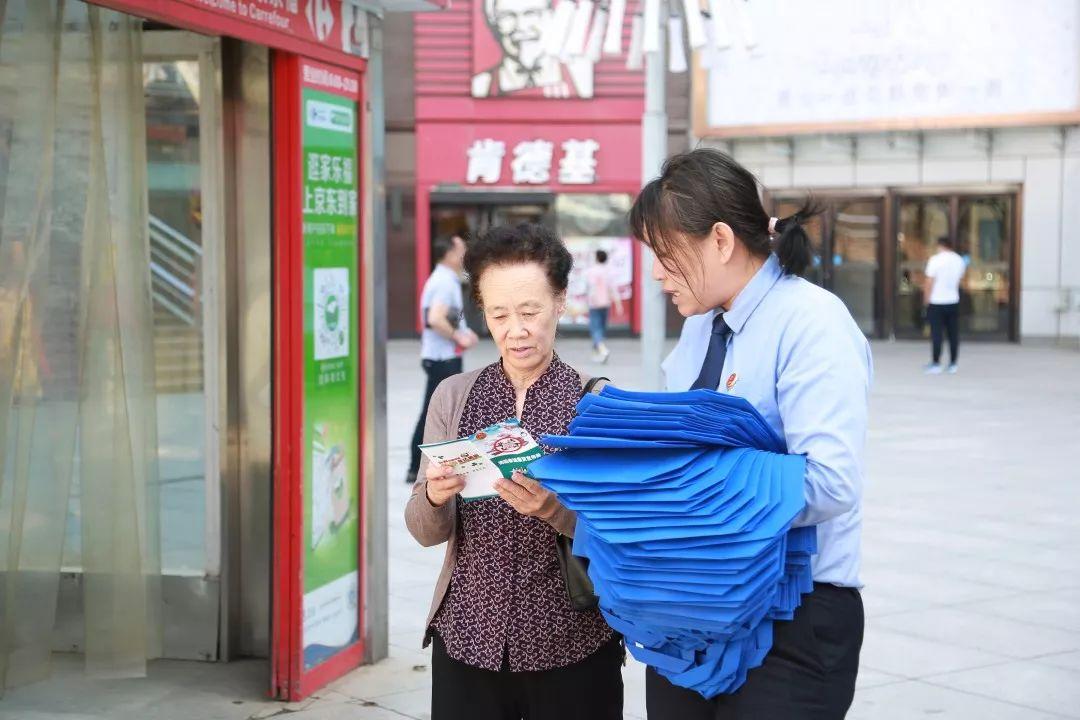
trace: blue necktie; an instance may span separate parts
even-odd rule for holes
[[[718,313],[713,321],[713,326],[709,345],[699,376],[690,389],[705,389],[716,390],[719,386],[723,372],[728,337],[732,333],[723,318],[723,313]]]

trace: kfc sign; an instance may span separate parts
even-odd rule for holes
[[[520,141],[513,146],[509,164],[513,184],[526,185],[551,185],[554,170],[555,142],[540,139]],[[590,139],[567,139],[560,144],[561,153],[557,167],[557,182],[564,185],[590,185],[597,183],[597,153],[600,147],[597,141]],[[467,151],[468,162],[466,180],[467,184],[497,184],[501,181],[504,161],[507,155],[507,143],[491,139],[480,139],[475,141]]]
[[[600,51],[588,52],[583,33],[592,25],[594,38],[600,38],[606,14],[592,12],[593,2],[576,3],[569,0],[523,0],[476,0],[474,7],[472,97],[506,97],[593,98],[594,68]]]

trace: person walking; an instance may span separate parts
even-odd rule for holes
[[[423,404],[413,435],[409,468],[406,477],[406,483],[415,483],[420,466],[421,454],[418,446],[423,442],[424,427],[432,395],[440,383],[447,378],[463,371],[463,352],[477,345],[478,337],[467,325],[464,316],[464,303],[461,282],[466,246],[460,235],[437,238],[433,246],[433,256],[437,264],[424,286],[421,297],[421,318],[424,325],[421,340],[421,363],[427,379]]]
[[[793,526],[816,526],[818,551],[813,560],[813,586],[789,622],[775,622],[772,646],[762,665],[750,670],[745,684],[735,692],[710,698],[673,684],[653,669],[647,670],[646,693],[648,720],[839,720],[845,716],[853,698],[864,631],[864,615],[859,578],[863,449],[866,435],[872,362],[867,340],[840,298],[800,277],[812,259],[810,240],[803,226],[817,211],[809,206],[786,218],[771,218],[762,207],[757,179],[729,156],[712,149],[699,149],[668,159],[659,178],[645,185],[630,211],[632,234],[654,251],[653,276],[686,320],[678,344],[663,364],[668,390],[710,389],[746,399],[787,444],[787,452],[806,456],[805,507]]]
[[[425,458],[421,475],[405,508],[406,527],[425,548],[446,543],[446,554],[425,626],[424,645],[433,642],[431,720],[621,720],[623,716],[622,641],[596,608],[576,609],[570,600],[558,556],[557,536],[573,537],[577,515],[561,504],[555,495],[519,472],[495,485],[498,496],[464,501],[459,495],[466,482],[449,467],[432,466]],[[501,358],[484,368],[451,377],[437,388],[428,413],[424,442],[440,442],[468,436],[512,416],[533,436],[566,435],[588,379],[560,358],[554,349],[558,322],[564,311],[572,256],[554,232],[535,223],[495,228],[470,247],[465,261],[475,294]]]
[[[610,355],[610,351],[605,342],[610,309],[614,307],[616,314],[622,314],[622,302],[608,264],[608,253],[603,250],[597,250],[594,265],[587,270],[586,277],[588,292],[589,322],[590,332],[593,348],[593,361],[606,363]]]
[[[965,261],[954,249],[948,237],[941,237],[937,242],[937,252],[928,260],[925,272],[924,294],[927,304],[927,318],[931,327],[932,349],[932,362],[925,367],[926,374],[942,374],[941,358],[943,347],[943,336],[947,335],[950,349],[950,363],[946,372],[954,374],[958,371],[960,287],[967,268]]]

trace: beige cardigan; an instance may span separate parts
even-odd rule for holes
[[[428,462],[424,456],[410,498],[405,509],[406,526],[414,538],[424,547],[431,547],[447,541],[447,550],[425,626],[424,646],[430,641],[426,631],[446,596],[457,557],[457,527],[458,497],[440,507],[434,507],[426,496],[426,473]],[[424,436],[424,444],[458,439],[459,427],[466,401],[483,368],[450,377],[438,386],[432,397],[426,421]],[[553,518],[548,522],[560,533],[569,537],[573,536],[576,523],[576,514],[560,505]],[[588,381],[588,377],[582,376],[583,387]]]

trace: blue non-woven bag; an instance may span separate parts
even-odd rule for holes
[[[709,697],[739,688],[753,667],[761,665],[771,646],[773,622],[790,619],[804,594],[812,590],[811,557],[816,548],[815,528],[791,528],[804,507],[805,457],[787,455],[784,442],[746,400],[710,391],[679,393],[632,393],[609,386],[582,399],[568,436],[542,438],[546,446],[561,450],[534,463],[528,471],[579,516],[573,552],[589,560],[589,573],[607,622],[626,637],[629,651],[673,682]]]

